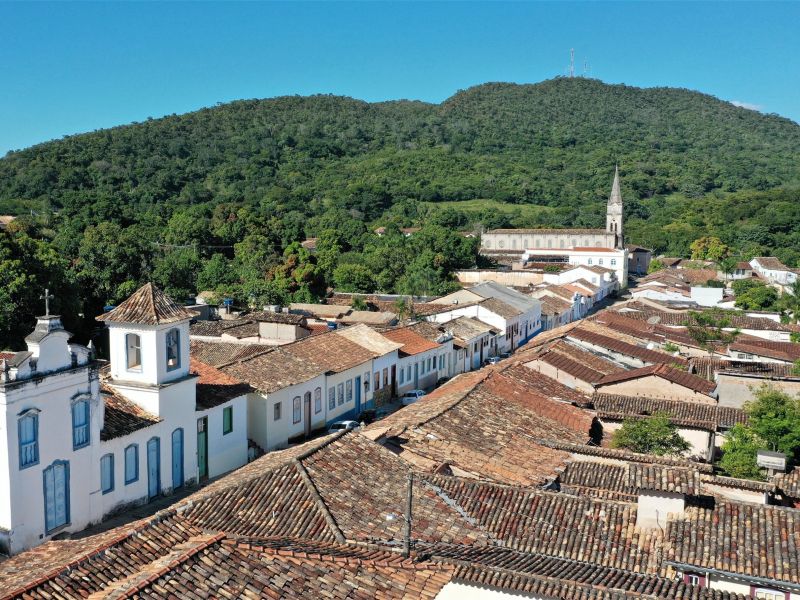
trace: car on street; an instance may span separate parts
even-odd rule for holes
[[[422,390],[412,390],[404,393],[401,397],[401,402],[403,406],[407,406],[416,402],[421,398],[425,396],[425,392]]]
[[[352,430],[357,428],[361,425],[359,422],[352,420],[341,420],[343,421],[338,421],[331,424],[328,430],[328,433],[333,433],[344,430]]]

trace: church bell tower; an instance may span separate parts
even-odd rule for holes
[[[618,165],[615,170],[611,193],[607,205],[607,218],[606,231],[614,235],[614,248],[620,249],[624,247],[623,228],[623,206],[620,188]]]

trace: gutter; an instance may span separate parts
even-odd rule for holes
[[[751,576],[713,568],[700,567],[696,565],[672,561],[664,561],[664,564],[675,568],[682,571],[688,571],[694,573],[703,573],[725,577],[755,585],[784,589],[789,589],[795,591],[800,591],[800,583],[795,583],[762,577]]]

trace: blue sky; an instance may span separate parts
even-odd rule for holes
[[[573,46],[579,73],[588,58],[591,76],[609,82],[643,86],[688,87],[800,121],[800,2],[766,3],[637,2],[467,3],[456,2],[192,3],[0,3],[0,154],[65,135],[186,111],[236,99],[292,94],[335,93],[370,100],[410,98],[439,102],[461,89],[487,81],[535,82],[565,74]]]

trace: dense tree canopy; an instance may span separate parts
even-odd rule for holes
[[[117,302],[144,280],[153,280],[180,300],[204,288],[251,303],[317,299],[330,285],[355,290],[437,295],[452,289],[452,270],[476,265],[478,240],[457,233],[495,227],[601,227],[614,164],[620,164],[628,240],[669,254],[719,259],[774,254],[791,266],[800,264],[800,127],[789,120],[739,108],[706,95],[679,89],[642,89],[587,79],[556,79],[533,85],[487,84],[462,91],[438,105],[409,101],[370,103],[330,95],[241,101],[193,112],[70,137],[10,153],[0,160],[0,214],[27,215],[0,240],[0,275],[3,279],[0,346],[19,346],[22,332],[31,327],[41,289],[47,285],[86,319],[75,331],[87,335],[93,317],[105,304]],[[297,244],[307,238],[317,238],[316,254]],[[398,229],[413,226],[423,230],[408,238]],[[387,227],[384,236],[373,233],[377,226]]]

